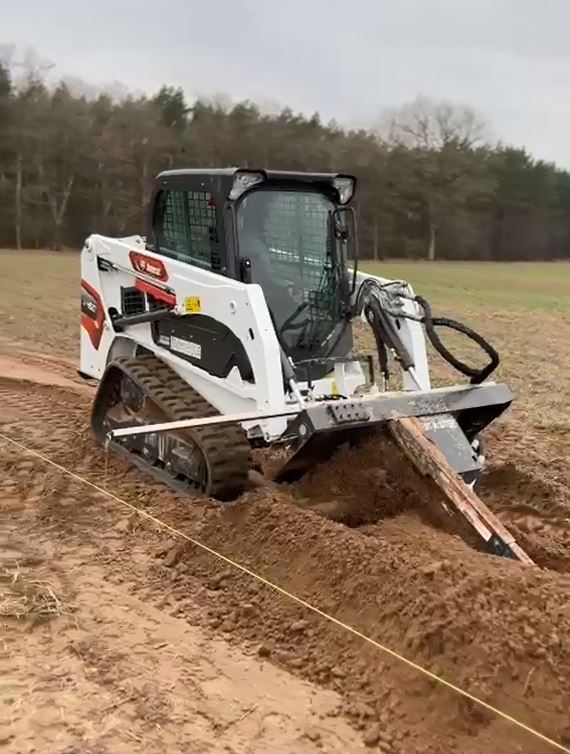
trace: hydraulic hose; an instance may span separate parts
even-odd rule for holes
[[[427,300],[420,296],[416,296],[415,301],[422,307],[424,314],[422,320],[429,340],[435,349],[444,360],[461,373],[470,378],[471,384],[480,384],[496,369],[500,362],[499,355],[492,345],[481,335],[462,323],[448,318],[432,316],[431,308]],[[444,327],[461,333],[474,342],[489,356],[489,362],[479,370],[461,361],[450,352],[442,342],[436,331],[436,327]]]
[[[377,316],[368,319],[374,333],[380,356],[384,356],[378,344],[380,340],[393,350],[393,343],[385,343],[383,328],[376,325],[380,322],[379,312],[397,319],[406,319],[422,323],[429,341],[440,356],[455,369],[469,378],[471,384],[480,384],[496,369],[500,362],[499,355],[492,345],[481,335],[462,323],[449,318],[433,317],[430,305],[426,299],[420,296],[412,296],[402,290],[407,285],[401,281],[393,281],[383,284],[369,277],[363,281],[357,294],[354,310],[357,315],[370,308],[370,302],[365,293],[373,294],[369,298],[373,300]],[[468,365],[453,355],[442,342],[436,330],[439,326],[459,332],[476,343],[489,357],[489,362],[481,369]],[[413,300],[421,309],[424,314],[411,314],[404,311],[401,300]],[[391,300],[394,304],[393,309],[387,302]],[[405,369],[407,366],[404,359],[402,365]]]

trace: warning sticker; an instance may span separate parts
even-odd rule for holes
[[[200,297],[186,297],[184,303],[185,313],[201,313],[201,302]]]
[[[196,343],[173,336],[170,337],[170,345],[171,349],[195,359],[200,360],[201,358],[201,345]]]

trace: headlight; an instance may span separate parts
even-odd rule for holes
[[[229,199],[233,201],[237,200],[242,194],[253,186],[264,181],[265,177],[263,173],[251,171],[239,171],[234,176],[232,188],[229,194]]]
[[[347,204],[351,199],[354,193],[355,185],[355,179],[349,176],[343,176],[339,175],[334,178],[332,182],[333,187],[336,189],[339,195],[339,200],[342,205]]]

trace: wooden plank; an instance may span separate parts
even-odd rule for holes
[[[115,438],[136,435],[170,431],[215,425],[219,425],[250,421],[263,420],[271,418],[288,417],[293,417],[299,414],[300,408],[294,408],[280,411],[268,412],[255,412],[251,411],[231,414],[224,414],[207,417],[183,420],[178,420],[146,425],[139,425],[111,430],[111,436]]]
[[[422,420],[417,418],[398,418],[389,422],[389,428],[394,438],[420,473],[431,477],[463,522],[467,523],[478,539],[480,544],[486,546],[492,538],[496,538],[503,544],[514,558],[527,565],[535,565],[533,561],[516,542],[513,536],[470,487],[466,485],[456,472],[452,469],[444,455],[426,435]]]

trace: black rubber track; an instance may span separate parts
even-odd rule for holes
[[[120,380],[123,374],[129,377],[164,415],[164,421],[193,419],[219,415],[219,412],[164,362],[149,353],[132,358],[118,358],[108,368],[97,392],[92,411],[92,428],[98,443],[106,444],[106,431],[103,424],[107,411],[118,402]],[[208,467],[208,477],[205,488],[199,490],[209,496],[222,500],[233,500],[246,489],[251,456],[250,446],[245,432],[239,424],[225,424],[176,431],[176,437],[200,448]],[[175,480],[164,470],[147,462],[141,455],[129,452],[122,444],[112,441],[106,446],[120,456],[129,458],[137,467],[146,470],[151,476],[178,490],[196,490],[196,484],[191,480]]]

